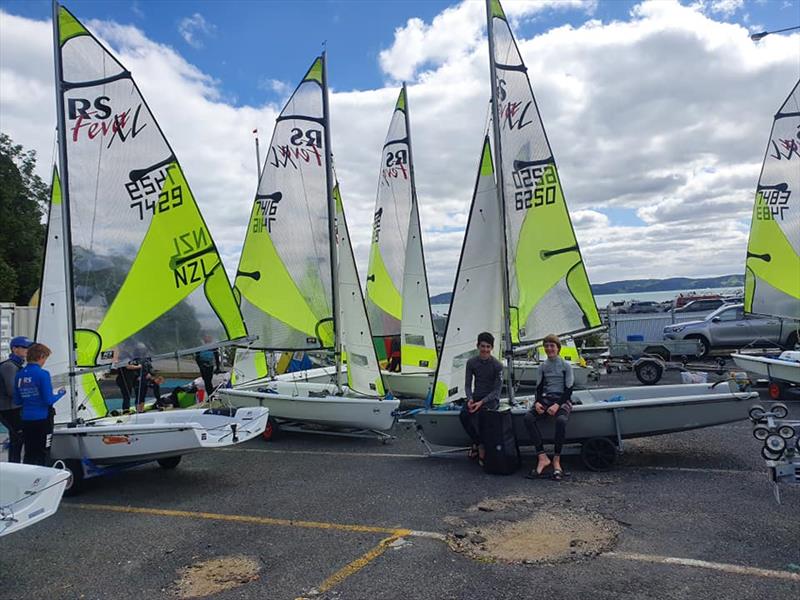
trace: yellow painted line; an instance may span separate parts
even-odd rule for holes
[[[355,560],[351,562],[329,577],[315,589],[313,595],[322,594],[330,590],[347,578],[361,570],[371,562],[383,554],[389,547],[393,543],[405,536],[402,534],[396,534],[384,539],[377,545]],[[302,597],[295,600],[308,600]]]
[[[376,533],[389,534],[400,538],[411,534],[410,530],[404,529],[309,521],[253,516],[161,509],[145,508],[99,504],[71,503],[64,503],[63,506],[87,510],[104,511],[134,514],[145,514],[150,515],[236,522],[276,526],[296,527],[314,529],[356,532],[361,533]]]
[[[630,553],[607,552],[600,556],[643,562],[647,562],[659,564],[679,565],[719,571],[728,573],[800,582],[800,574],[796,573],[758,568],[732,564],[711,562],[702,560]]]

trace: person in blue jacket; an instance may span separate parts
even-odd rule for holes
[[[34,343],[27,350],[27,365],[15,375],[14,402],[22,407],[21,412],[25,454],[24,459],[25,464],[45,465],[47,458],[47,437],[52,431],[52,422],[50,418],[52,407],[65,393],[65,388],[53,393],[50,373],[42,367],[52,352],[45,344]]]

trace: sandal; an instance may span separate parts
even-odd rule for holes
[[[470,448],[467,455],[468,459],[473,460],[478,458],[479,456],[479,449],[477,444],[473,444]]]
[[[547,479],[551,477],[551,473],[548,473],[551,467],[550,463],[543,468],[541,472],[537,470],[537,467],[534,467],[525,477],[529,479]]]
[[[562,479],[570,476],[570,473],[564,471],[560,469],[555,469],[551,477],[554,481],[561,481]]]

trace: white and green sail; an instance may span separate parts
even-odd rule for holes
[[[104,362],[175,354],[191,349],[245,336],[245,327],[218,252],[174,153],[129,72],[70,12],[59,6],[56,23],[58,98],[64,125],[58,136],[62,148],[63,214],[68,221],[65,244],[71,280],[76,365],[91,368]]]
[[[434,405],[440,405],[464,397],[465,372],[467,360],[477,354],[477,334],[485,330],[495,336],[494,356],[500,359],[503,353],[504,324],[503,291],[503,269],[501,247],[503,236],[502,216],[499,206],[490,144],[487,136],[484,141],[479,168],[452,296],[441,355],[436,373],[432,400]]]
[[[250,334],[258,337],[252,348],[280,350],[303,350],[332,348],[334,344],[331,240],[329,231],[328,188],[328,150],[325,146],[327,122],[323,108],[323,58],[318,56],[278,117],[266,158],[253,205],[235,281],[235,288],[240,297],[240,305]]]
[[[40,292],[35,339],[49,347],[53,353],[48,360],[47,367],[52,376],[54,388],[65,387],[71,391],[55,405],[56,412],[55,421],[59,423],[72,421],[71,398],[76,398],[77,416],[86,420],[107,414],[106,404],[93,373],[84,373],[75,378],[69,377],[70,370],[69,337],[66,333],[69,327],[69,309],[65,264],[65,248],[63,242],[64,215],[60,179],[54,167],[48,216],[43,271]]]
[[[338,183],[333,192],[336,207],[337,241],[338,248],[339,316],[338,324],[340,331],[343,356],[346,358],[347,384],[350,389],[366,396],[383,397],[385,393],[365,307],[363,294],[357,271]]]
[[[499,0],[487,0],[491,68],[495,76],[492,100],[496,105],[496,126],[499,130],[496,166],[501,173],[502,186],[501,195],[505,208],[509,302],[512,342],[517,343],[539,340],[549,333],[564,334],[599,326],[600,320],[566,204],[557,169],[532,90],[526,69]]]
[[[407,94],[405,84],[398,97],[383,148],[376,200],[367,281],[367,309],[374,335],[378,338],[399,337],[401,345],[401,373],[431,372],[435,369],[437,360],[422,242],[420,220],[415,187]]]
[[[800,319],[800,80],[775,115],[756,193],[747,252],[745,278],[745,308],[746,312]]]

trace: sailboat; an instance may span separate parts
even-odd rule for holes
[[[127,69],[67,10],[54,2],[53,12],[60,174],[54,172],[36,338],[53,350],[46,367],[53,375],[54,387],[64,386],[68,392],[56,404],[51,456],[72,471],[72,490],[85,478],[105,473],[107,465],[128,465],[156,459],[165,468],[175,468],[183,454],[201,449],[227,446],[258,436],[266,426],[269,410],[257,408],[237,411],[203,409],[110,416],[96,375],[111,368],[170,358],[217,346],[247,334],[219,255],[175,155]]]
[[[780,317],[782,327],[793,327],[796,331],[791,338],[797,343],[800,326],[800,199],[800,136],[800,80],[775,115],[756,191],[745,265],[745,313]],[[775,397],[779,397],[784,384],[800,384],[800,352],[791,348],[777,355],[758,356],[736,353],[731,356],[737,366],[772,381]]]
[[[367,430],[367,435],[390,429],[399,400],[387,398],[373,343],[331,158],[325,54],[315,60],[278,117],[251,213],[234,286],[249,332],[257,338],[248,346],[254,358],[260,361],[258,351],[334,350],[333,383],[265,378],[242,382],[219,393],[222,400],[236,406],[267,406],[273,421],[284,426],[316,424],[338,429]]]
[[[70,480],[70,473],[66,470],[33,465],[0,462],[0,533],[0,537],[19,531],[54,514],[57,510],[64,492]]]
[[[383,148],[376,201],[366,289],[367,312],[379,352],[391,360],[392,344],[401,352],[397,372],[382,368],[382,375],[388,387],[396,397],[426,398],[437,363],[437,356],[422,243],[419,210],[416,194],[407,91],[404,83],[397,100]]]
[[[507,390],[517,436],[522,444],[530,443],[522,418],[535,397],[515,397],[511,378],[514,344],[541,339],[550,332],[568,333],[597,326],[599,319],[578,245],[573,231],[555,163],[525,68],[499,0],[486,0],[489,39],[494,149],[486,135],[451,303],[451,307],[432,395],[432,407],[413,414],[424,442],[448,446],[468,446],[469,439],[460,422],[458,403],[464,398],[465,364],[476,353],[477,332],[488,331],[496,338],[494,357],[506,360]],[[613,460],[624,439],[719,424],[747,418],[746,402],[758,397],[757,393],[741,392],[733,383],[720,388],[703,384],[693,385],[582,390],[572,393],[575,404],[567,431],[567,442],[583,442],[590,462],[598,467]],[[552,439],[553,429],[542,432],[545,439]]]

